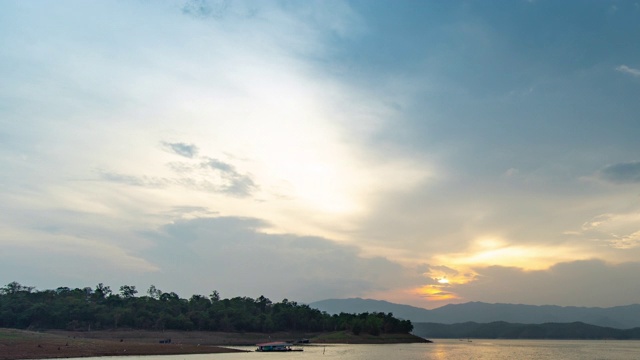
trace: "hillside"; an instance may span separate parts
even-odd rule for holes
[[[568,339],[589,340],[612,339],[623,340],[640,339],[640,328],[628,329],[617,329],[586,324],[581,322],[566,323],[520,324],[501,322],[495,322],[483,324],[472,322],[456,324],[414,323],[414,335],[429,338],[449,338],[498,339]]]
[[[406,305],[396,304],[384,301],[357,298],[349,299],[331,299],[310,303],[309,306],[331,314],[338,314],[342,312],[379,312],[392,313],[399,318],[410,320],[414,323],[423,322],[450,324],[468,322],[487,323],[499,321],[527,324],[562,323],[582,322],[587,324],[620,329],[626,329],[640,327],[640,305],[637,304],[607,308],[583,307],[568,307],[548,305],[544,306],[513,304],[491,304],[479,302],[472,302],[461,304],[453,304],[430,310]]]

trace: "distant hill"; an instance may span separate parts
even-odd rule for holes
[[[331,314],[347,313],[376,312],[392,313],[396,317],[410,320],[414,323],[423,322],[450,324],[469,322],[488,323],[499,321],[524,324],[563,323],[583,322],[587,324],[620,329],[628,329],[640,326],[640,304],[606,308],[590,307],[568,307],[548,305],[541,306],[514,304],[492,304],[480,302],[472,302],[461,304],[452,304],[431,310],[377,300],[356,298],[349,299],[331,299],[310,303],[309,306]]]
[[[581,322],[565,323],[521,324],[516,324],[504,322],[495,322],[483,324],[471,322],[456,324],[415,323],[413,333],[418,336],[431,339],[436,338],[481,339],[573,339],[588,340],[611,339],[623,340],[640,339],[640,328],[628,329],[617,329],[586,324]]]
[[[387,313],[391,312],[395,317],[406,320],[428,322],[429,315],[431,311],[426,309],[407,305],[398,304],[380,300],[356,298],[349,298],[347,299],[328,299],[315,302],[308,304],[311,308],[315,308],[330,314],[338,314],[342,312],[347,313],[380,312]]]

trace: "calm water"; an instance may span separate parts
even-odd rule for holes
[[[475,340],[471,342],[455,340],[438,340],[431,344],[366,345],[320,345],[304,346],[304,352],[278,353],[261,353],[253,352],[249,353],[165,356],[138,356],[110,358],[122,360],[226,360],[301,359],[305,360],[328,359],[364,360],[444,359],[451,360],[487,359],[491,360],[514,359],[613,359],[617,360],[640,359],[640,341],[557,341],[535,340]],[[254,347],[237,347],[241,349],[254,350]],[[92,358],[103,360],[107,358]]]

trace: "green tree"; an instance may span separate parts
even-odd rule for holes
[[[104,283],[99,283],[96,287],[94,292],[93,295],[95,299],[102,300],[106,298],[106,297],[111,295],[112,291],[109,286],[106,286],[102,284]]]
[[[159,299],[162,294],[162,292],[161,290],[156,288],[155,285],[152,284],[147,291],[148,296],[154,299]]]
[[[122,297],[126,299],[133,298],[138,292],[135,286],[124,285],[120,287],[120,293]]]
[[[20,292],[25,292],[30,293],[36,287],[28,286],[24,286],[19,283],[15,281],[14,281],[1,288],[0,289],[0,294],[14,294]]]
[[[136,286],[124,285],[120,287],[120,295],[113,295],[110,288],[100,282],[94,289],[61,287],[54,290],[33,291],[33,287],[27,287],[15,282],[0,288],[0,327],[45,329],[44,328],[80,330],[132,327],[139,329],[179,330],[250,331],[258,332],[348,330],[358,334],[362,331],[377,334],[381,332],[409,332],[413,325],[408,321],[402,321],[382,313],[342,314],[332,316],[303,304],[285,299],[278,303],[274,303],[263,295],[255,299],[248,297],[237,297],[222,300],[216,290],[210,296],[194,295],[187,299],[182,299],[175,292],[162,293],[152,285],[148,291],[149,297],[136,298]]]

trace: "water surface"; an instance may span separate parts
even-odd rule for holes
[[[640,341],[581,341],[559,340],[555,341],[543,340],[471,340],[437,340],[430,344],[355,345],[315,345],[305,346],[303,352],[278,353],[261,353],[257,352],[241,353],[184,355],[114,357],[110,359],[125,360],[228,360],[299,359],[306,360],[329,359],[362,360],[391,360],[437,359],[456,360],[483,359],[492,360],[535,359],[561,359],[574,360],[596,359],[603,360],[610,359],[621,360],[640,359]],[[256,347],[234,347],[253,351]],[[90,358],[96,360],[106,360],[102,358]]]

